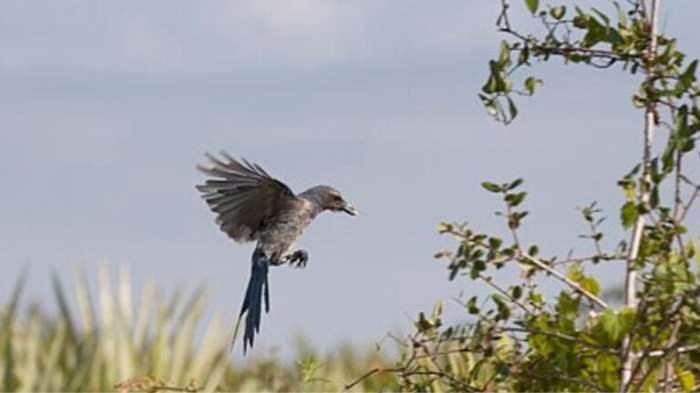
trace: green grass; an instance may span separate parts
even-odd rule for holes
[[[297,359],[285,362],[269,354],[252,356],[241,363],[234,363],[229,348],[230,333],[219,317],[205,317],[206,291],[203,287],[186,296],[181,290],[169,296],[160,296],[153,286],[147,284],[137,300],[133,302],[131,283],[128,274],[120,274],[116,288],[112,288],[109,272],[104,267],[98,274],[96,297],[89,291],[86,277],[77,273],[69,291],[55,275],[52,281],[58,312],[53,316],[34,304],[20,307],[25,277],[19,279],[9,300],[0,307],[0,391],[112,391],[116,390],[147,391],[165,390],[200,391],[337,391],[370,369],[389,365],[382,354],[370,349],[360,351],[349,346],[341,346],[330,354],[322,355],[303,344],[296,345]],[[397,386],[394,377],[389,374],[370,378],[353,387],[354,391],[396,390]],[[71,308],[71,295],[76,306]]]

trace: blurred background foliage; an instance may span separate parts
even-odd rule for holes
[[[120,274],[114,289],[108,269],[102,267],[95,287],[80,272],[70,285],[66,285],[55,275],[52,281],[57,313],[49,313],[35,303],[21,301],[25,276],[19,278],[9,300],[0,309],[0,391],[268,391],[337,391],[369,369],[382,368],[389,364],[384,355],[374,347],[359,351],[349,345],[342,345],[330,354],[319,354],[302,339],[297,340],[295,359],[282,360],[270,353],[250,355],[241,362],[236,362],[229,349],[230,331],[218,316],[209,317],[206,312],[206,291],[203,286],[189,294],[177,290],[171,296],[161,296],[153,285],[147,283],[137,299],[132,298],[132,285],[127,273]],[[394,376],[388,373],[359,382],[351,389],[357,391],[397,390]],[[96,297],[88,288],[96,287]]]

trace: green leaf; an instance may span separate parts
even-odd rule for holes
[[[493,60],[489,61],[490,74],[489,79],[486,84],[482,87],[482,91],[489,94],[497,92],[508,93],[511,88],[511,84],[510,80],[507,80],[506,69],[509,63],[509,54],[505,54],[502,50],[500,60],[498,61]]]
[[[526,192],[522,192],[518,193],[512,194],[507,194],[505,198],[505,200],[510,207],[517,207],[525,198],[527,194]]]
[[[586,29],[588,26],[590,17],[582,11],[581,10],[577,8],[577,14],[573,19],[573,26],[579,29]]]
[[[527,7],[533,15],[536,13],[538,8],[539,4],[538,0],[525,0],[526,5]]]
[[[600,293],[600,287],[598,283],[594,278],[587,276],[583,278],[582,278],[580,282],[581,287],[589,292],[597,297]]]
[[[527,254],[535,258],[539,253],[539,249],[537,245],[533,245],[529,247]]]
[[[507,191],[514,189],[523,183],[524,180],[522,178],[518,178],[515,180],[507,186]]]
[[[637,220],[638,212],[637,208],[634,202],[628,200],[623,206],[621,210],[621,217],[622,225],[624,229],[629,229],[635,222]]]
[[[509,110],[510,115],[509,122],[513,121],[517,116],[518,114],[518,110],[514,102],[509,95],[507,98]]]
[[[493,294],[492,297],[497,306],[498,312],[498,317],[503,320],[508,320],[511,314],[511,310],[502,296],[498,294]]]
[[[482,91],[487,94],[492,94],[497,91],[497,83],[496,78],[492,75],[490,75],[486,83],[482,87]],[[489,101],[493,101],[492,99],[482,95],[479,95],[483,102],[484,101],[488,100]]]
[[[448,232],[451,232],[454,228],[453,224],[442,222],[438,224],[438,232],[441,234]]]
[[[662,170],[664,174],[668,174],[672,171],[675,164],[675,159],[674,155],[676,146],[673,140],[674,135],[672,135],[663,153],[661,158],[662,162]]]
[[[688,392],[694,391],[695,383],[695,378],[692,372],[688,370],[684,370],[679,367],[676,370],[676,375],[681,385],[683,391]]]
[[[603,331],[608,337],[612,342],[618,341],[622,337],[623,333],[623,327],[617,315],[614,311],[610,309],[606,309],[603,313],[600,318],[600,326],[602,327]]]
[[[619,372],[619,365],[614,357],[610,355],[599,355],[595,358],[597,373],[597,377],[602,385],[601,387],[603,391],[615,391],[619,386],[619,380],[618,376]]]
[[[475,315],[480,313],[480,309],[478,308],[476,304],[477,300],[477,296],[472,296],[467,303],[467,308],[469,313],[473,315]]]
[[[550,14],[553,18],[557,20],[561,20],[565,15],[566,11],[566,7],[562,5],[563,6],[558,6],[550,8]]]
[[[510,48],[509,43],[505,40],[501,40],[500,50],[498,63],[499,65],[501,70],[505,69],[506,67],[510,65]]]
[[[561,317],[568,320],[575,320],[578,315],[580,306],[580,301],[569,294],[563,291],[562,291],[559,296],[557,304],[557,309]]]
[[[683,105],[679,108],[677,118],[677,122],[675,126],[675,134],[680,138],[691,136],[690,135],[688,124],[688,109],[687,105]]]
[[[568,268],[566,273],[566,277],[571,280],[578,283],[584,277],[580,263],[572,263]]]
[[[484,261],[480,260],[476,260],[473,265],[473,269],[479,272],[486,270],[486,266]]]
[[[535,91],[538,84],[543,84],[543,80],[531,76],[527,78],[526,79],[524,83],[525,90],[528,95],[533,95]]]
[[[496,103],[495,100],[483,94],[479,94],[479,98],[481,99],[482,103],[487,111],[491,116],[496,116],[498,113],[498,108]]]
[[[3,319],[0,332],[5,336],[1,338],[4,342],[4,353],[2,354],[4,366],[3,378],[2,391],[13,391],[18,382],[15,373],[15,362],[11,327],[17,323],[15,319],[18,309],[20,299],[26,280],[27,273],[25,269],[16,283],[9,301],[5,306]]]
[[[515,286],[512,288],[511,295],[512,297],[517,300],[521,298],[522,294],[522,287],[520,286]]]
[[[434,319],[438,319],[442,316],[444,308],[444,305],[442,301],[438,301],[435,305],[432,312],[432,318]]]
[[[482,187],[488,191],[495,193],[499,193],[503,191],[502,187],[494,183],[488,182],[484,182],[480,185],[482,185]]]
[[[650,196],[650,200],[649,202],[652,209],[657,207],[659,204],[660,199],[659,194],[659,190],[657,185],[656,185],[652,188]]]
[[[419,315],[418,319],[415,323],[416,328],[421,332],[424,332],[432,328],[433,328],[433,326],[432,322],[428,320],[423,312],[420,312]]]
[[[616,1],[615,0],[614,4],[617,9],[618,13],[618,23],[620,27],[622,27],[626,28],[628,24],[628,22],[626,12],[624,8],[620,6],[620,4]]]
[[[528,215],[528,211],[523,211],[521,212],[515,212],[508,216],[508,225],[510,229],[515,229],[519,228],[523,218],[527,216]]]
[[[527,64],[529,60],[530,56],[530,50],[528,46],[526,46],[520,50],[518,57],[518,65],[520,65]]]
[[[502,244],[502,240],[499,238],[495,237],[491,237],[488,241],[489,245],[490,248],[495,250],[499,249]]]
[[[681,80],[689,85],[690,84],[696,80],[695,74],[697,69],[698,64],[698,60],[697,59],[693,61],[692,61],[688,67],[686,69],[681,76]]]
[[[70,310],[66,296],[58,275],[56,272],[52,272],[52,276],[51,279],[55,298],[56,298],[61,315],[62,319],[66,325],[68,332],[68,338],[74,341],[75,337],[75,331],[74,324],[71,317]]]

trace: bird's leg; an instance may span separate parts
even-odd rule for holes
[[[288,262],[288,258],[286,256],[285,258],[274,260],[270,260],[270,262],[269,262],[271,266],[279,266],[283,265]]]
[[[288,263],[292,266],[299,268],[304,268],[308,261],[308,254],[305,250],[299,249],[290,254],[286,258]]]

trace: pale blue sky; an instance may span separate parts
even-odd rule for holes
[[[302,332],[323,349],[343,340],[371,343],[392,329],[410,328],[410,316],[462,291],[484,291],[469,281],[447,283],[445,267],[432,259],[433,252],[454,243],[435,234],[440,220],[467,220],[481,229],[501,231],[502,225],[491,213],[501,205],[478,185],[485,180],[507,180],[523,176],[531,193],[524,239],[541,241],[543,252],[563,253],[571,246],[587,249],[577,235],[586,230],[575,208],[596,200],[614,219],[621,199],[614,182],[631,167],[640,147],[627,143],[628,134],[640,132],[641,116],[629,104],[635,79],[617,73],[553,64],[534,69],[547,80],[536,98],[521,101],[521,116],[510,128],[492,122],[475,96],[486,76],[486,61],[496,52],[499,38],[493,27],[499,4],[489,0],[411,1],[209,1],[33,2],[6,0],[0,4],[0,240],[0,300],[5,299],[22,268],[30,266],[30,298],[49,300],[49,270],[58,270],[67,278],[79,266],[94,278],[97,264],[128,265],[138,288],[149,278],[168,291],[180,283],[192,288],[203,281],[210,285],[211,308],[231,319],[237,314],[248,275],[251,245],[236,245],[220,233],[193,186],[202,179],[194,169],[205,151],[225,150],[258,163],[298,192],[320,182],[334,185],[363,212],[359,217],[322,214],[300,243],[311,255],[306,271],[272,270],[272,313],[264,317],[260,348],[287,347],[292,334]],[[677,35],[690,57],[700,57],[700,40],[695,29],[700,6],[696,0],[665,1],[663,29]],[[604,227],[617,232],[616,219]]]

